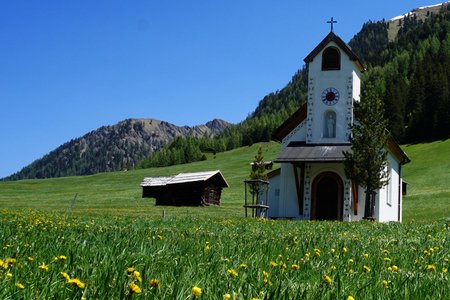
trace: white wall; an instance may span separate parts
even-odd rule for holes
[[[307,139],[307,143],[336,143],[348,141],[348,134],[349,132],[348,125],[352,120],[353,113],[352,109],[353,99],[359,100],[360,88],[360,73],[353,62],[344,51],[340,50],[341,56],[341,70],[334,70],[322,71],[322,51],[317,55],[313,61],[309,63],[309,73],[308,82],[309,86],[308,95],[308,120],[307,130],[312,129],[312,137]],[[336,114],[336,138],[331,138],[324,137],[324,112],[327,110],[333,110]],[[322,92],[328,87],[335,87],[339,92],[340,96],[339,100],[335,105],[329,106],[323,103],[321,99]],[[339,48],[334,42],[330,42],[327,47],[332,46]]]

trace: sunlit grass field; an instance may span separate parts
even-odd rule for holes
[[[0,299],[195,299],[346,299],[350,296],[356,299],[449,299],[450,220],[423,224],[385,224],[366,222],[303,222],[226,218],[199,218],[194,215],[184,217],[144,218],[120,216],[114,217],[78,217],[29,211],[2,210],[0,220],[0,239],[2,243],[0,273]]]
[[[260,144],[210,156],[207,161],[173,167],[99,174],[91,176],[0,183],[0,299],[280,299],[396,299],[450,299],[449,265],[450,253],[450,162],[450,140],[403,147],[413,162],[404,167],[404,178],[409,184],[408,195],[404,199],[404,223],[383,224],[366,222],[307,222],[280,220],[275,221],[245,219],[243,208],[243,181],[250,174],[250,166],[259,146],[263,147],[266,160],[274,159],[281,149],[277,143]],[[140,181],[147,176],[165,176],[185,172],[203,171],[220,169],[231,187],[223,190],[222,203],[219,207],[163,207],[154,205],[154,200],[141,198]]]

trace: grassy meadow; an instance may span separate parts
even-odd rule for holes
[[[404,197],[404,223],[385,224],[366,222],[302,222],[283,220],[256,220],[243,218],[243,181],[250,173],[250,163],[256,154],[259,145],[263,146],[266,161],[275,158],[280,149],[278,143],[265,143],[218,154],[206,161],[173,167],[98,174],[90,176],[0,183],[0,299],[306,299],[449,299],[450,219],[450,175],[449,170],[450,140],[403,147],[413,162],[404,167],[404,178],[409,184],[408,196]],[[203,171],[220,169],[231,187],[223,191],[222,204],[218,207],[155,207],[154,200],[142,199],[139,184],[145,176],[165,176],[183,172]]]

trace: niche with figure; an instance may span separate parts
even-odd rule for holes
[[[336,136],[336,114],[334,111],[330,110],[329,110],[325,112],[324,119],[324,128],[323,137],[328,138],[335,138]]]

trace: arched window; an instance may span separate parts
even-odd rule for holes
[[[325,112],[324,117],[324,126],[323,137],[328,138],[335,138],[336,136],[336,113],[333,111],[329,110]]]
[[[334,47],[328,47],[323,51],[322,58],[322,70],[340,70],[341,62],[340,57],[340,53],[338,49]]]

